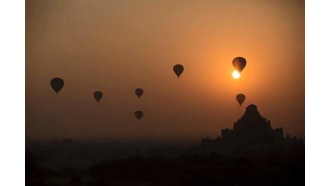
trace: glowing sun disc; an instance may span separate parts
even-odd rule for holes
[[[234,70],[232,74],[232,77],[236,79],[240,78],[240,73],[238,71]]]

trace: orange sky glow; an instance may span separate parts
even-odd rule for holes
[[[282,127],[285,135],[304,137],[305,130],[305,4],[302,0],[284,1],[258,0],[224,1],[128,1],[106,0],[83,1],[77,0],[55,1],[45,0],[28,0],[26,4],[26,138],[104,138],[116,140],[153,139],[198,139],[205,137],[216,138],[223,128],[232,128],[234,122],[242,115],[249,104],[257,104],[260,114],[270,120],[273,128]],[[233,69],[232,59],[242,55],[248,62],[239,79],[232,78]],[[65,84],[58,96],[51,88],[49,82],[54,77],[64,78]],[[172,69],[174,64],[181,64],[186,68],[178,79]],[[103,99],[97,104],[92,95],[95,90],[103,91]],[[241,108],[235,98],[238,93],[246,94],[246,99]],[[138,121],[134,116],[135,110],[144,110],[144,117]],[[134,92],[135,88],[144,88],[144,93],[139,100]]]

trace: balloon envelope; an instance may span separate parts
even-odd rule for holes
[[[241,57],[237,57],[233,59],[232,63],[235,69],[239,72],[240,72],[244,69],[246,65],[246,61],[245,58]]]
[[[57,93],[63,88],[64,84],[64,83],[63,79],[56,77],[57,78],[53,78],[50,83],[53,90]]]
[[[103,96],[103,93],[100,91],[95,91],[93,95],[94,99],[98,102],[100,101]]]
[[[135,116],[139,121],[143,116],[143,112],[141,111],[137,111],[135,112]]]
[[[143,93],[143,89],[139,88],[137,88],[136,90],[135,88],[135,93],[138,97],[139,99],[141,97]]]
[[[179,79],[179,77],[182,73],[184,71],[184,67],[180,64],[178,64],[174,66],[173,69],[173,70],[177,76]]]
[[[242,104],[245,100],[245,95],[243,94],[237,94],[236,97],[237,102],[240,104],[241,107]]]

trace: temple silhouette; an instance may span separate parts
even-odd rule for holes
[[[26,149],[26,185],[67,185],[105,186],[110,185],[115,186],[134,185],[163,186],[167,185],[176,186],[242,186],[251,185],[255,186],[294,185],[305,185],[305,153],[304,142],[295,138],[283,137],[283,128],[272,129],[270,121],[260,115],[256,105],[249,105],[242,117],[235,122],[232,129],[223,129],[220,137],[213,139],[206,138],[201,140],[202,145],[179,149],[166,147],[158,151],[151,147],[152,154],[147,155],[136,151],[131,151],[132,146],[123,149],[123,144],[119,144],[112,147],[110,143],[101,143],[91,142],[87,143],[77,142],[71,139],[65,139],[59,142],[51,142],[48,146],[43,143]],[[62,167],[53,169],[42,166],[42,162],[48,159],[49,166]],[[85,162],[90,162],[88,166],[81,166]]]
[[[273,152],[280,152],[284,153],[289,151],[292,145],[304,145],[303,141],[300,137],[299,141],[296,137],[291,138],[288,134],[284,139],[283,134],[283,129],[281,128],[272,129],[270,120],[268,120],[264,117],[260,115],[256,105],[252,104],[247,107],[245,112],[243,116],[237,120],[234,124],[233,129],[226,128],[221,130],[221,137],[217,137],[216,139],[202,138],[201,143],[203,148],[222,155],[231,157],[248,156],[260,156],[267,155]]]

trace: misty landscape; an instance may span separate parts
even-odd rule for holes
[[[179,143],[174,141],[170,142],[145,141],[135,142],[80,141],[69,139],[46,141],[27,141],[26,146],[26,185],[33,185],[150,185],[280,185],[304,185],[305,179],[305,155],[304,140],[287,135],[284,139],[282,129],[273,130],[268,121],[259,114],[255,105],[250,105],[244,114],[234,126],[233,131],[228,134],[229,129],[222,130],[222,138],[213,139],[203,138],[200,143],[192,142]]]

